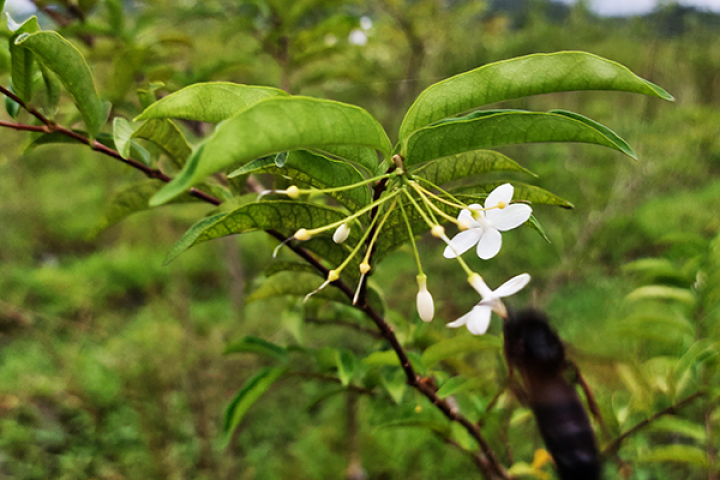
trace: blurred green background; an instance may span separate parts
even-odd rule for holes
[[[542,96],[501,106],[542,110],[561,108],[577,111],[613,128],[637,151],[638,163],[605,149],[582,145],[536,145],[502,150],[540,177],[516,177],[555,192],[575,205],[574,211],[542,206],[534,208],[552,243],[526,227],[506,236],[503,252],[490,263],[467,257],[493,288],[512,275],[529,271],[534,282],[510,304],[544,307],[593,387],[614,434],[702,386],[712,387],[718,377],[713,362],[720,333],[718,277],[720,268],[720,16],[671,4],[640,18],[598,18],[582,3],[572,7],[536,0],[510,10],[477,1],[404,0],[352,1],[84,1],[39,3],[45,28],[58,30],[82,49],[97,77],[101,95],[113,102],[113,115],[132,119],[141,109],[135,90],[159,84],[162,95],[197,81],[222,81],[277,86],[296,94],[319,96],[361,105],[383,122],[392,138],[406,109],[424,86],[492,61],[533,53],[583,49],[621,63],[675,95],[675,103],[621,93],[587,92]],[[398,407],[383,393],[330,395],[337,385],[292,376],[275,385],[249,412],[226,450],[220,432],[223,408],[243,382],[267,362],[261,356],[221,354],[227,342],[251,334],[283,345],[301,343],[309,348],[341,347],[366,354],[382,345],[366,331],[309,322],[297,298],[277,298],[246,303],[246,296],[260,283],[276,243],[260,232],[213,241],[194,248],[166,267],[161,262],[172,245],[208,206],[176,205],[141,213],[98,233],[105,205],[120,188],[143,177],[125,166],[77,145],[31,147],[27,133],[0,130],[0,479],[360,479],[429,479],[479,475],[471,461],[425,429],[384,427],[387,422],[433,408],[409,390]],[[444,328],[478,301],[454,263],[442,259],[439,242],[423,237],[420,246],[438,314],[432,325],[421,325],[414,308],[416,267],[408,247],[391,254],[372,278],[384,293],[389,318],[410,350],[420,350],[439,339],[468,333]],[[717,403],[694,404],[676,426],[650,429],[630,439],[621,452],[636,478],[718,478],[712,460],[720,419]],[[527,417],[511,397],[503,397],[497,415],[488,420],[487,430],[505,462],[529,461],[542,444]],[[447,371],[485,379],[477,394],[486,404],[498,391],[502,358],[487,351],[451,361]],[[709,456],[666,462],[640,461],[657,444],[691,445]],[[705,346],[707,363],[682,371],[688,350]],[[9,57],[5,41],[0,49],[0,81],[8,85]],[[195,142],[208,131],[208,125],[187,123],[182,127]],[[645,284],[675,288],[673,297],[635,289]],[[67,125],[79,120],[68,101],[58,113]],[[607,478],[620,478],[618,467],[607,467]],[[358,326],[372,328],[369,321],[353,317]],[[489,335],[501,334],[495,320]]]

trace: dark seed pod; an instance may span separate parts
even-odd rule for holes
[[[574,388],[565,380],[563,373],[566,367],[565,350],[562,341],[552,329],[543,313],[535,310],[527,310],[515,314],[511,313],[504,327],[504,349],[509,368],[518,370],[522,378],[527,398],[546,446],[555,461],[561,480],[600,480],[600,461],[594,433],[583,405]]]

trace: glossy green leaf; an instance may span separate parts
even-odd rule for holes
[[[503,154],[489,150],[475,150],[431,161],[412,171],[413,175],[422,177],[439,186],[452,181],[481,174],[499,171],[510,171],[526,173],[535,176],[537,176]]]
[[[287,360],[288,353],[287,349],[269,341],[258,337],[250,336],[246,336],[238,340],[228,343],[222,354],[245,353],[254,353],[271,357],[283,361]]]
[[[472,336],[462,335],[443,340],[432,345],[425,350],[422,355],[422,360],[426,367],[430,368],[439,362],[445,359],[459,356],[466,353],[485,350],[498,350],[502,348],[502,342],[500,338],[491,336]]]
[[[599,131],[608,138],[612,140],[612,142],[619,146],[622,152],[634,157],[634,153],[630,145],[613,131],[607,127],[589,118],[577,113],[564,110],[555,109],[548,112],[548,113],[560,115],[579,121]]]
[[[560,52],[549,54],[536,54],[489,64],[455,76],[432,85],[422,92],[410,108],[402,122],[399,138],[404,140],[415,130],[439,120],[460,114],[492,103],[539,94],[579,90],[606,90],[623,91],[659,97],[668,100],[674,99],[665,90],[637,76],[624,66],[589,53],[579,52]]]
[[[390,141],[379,123],[363,109],[343,103],[306,97],[274,97],[255,104],[219,125],[214,134],[195,151],[178,177],[154,197],[153,204],[159,205],[178,195],[211,174],[237,164],[242,164],[257,158],[283,151],[318,148],[327,145],[358,145],[375,148],[387,154],[391,149]]]
[[[633,302],[643,300],[657,300],[674,301],[682,303],[691,307],[695,305],[696,301],[696,297],[690,290],[683,288],[660,285],[649,285],[638,288],[626,296],[626,300]]]
[[[89,134],[90,138],[95,138],[106,117],[106,112],[95,85],[93,77],[89,67],[79,50],[56,32],[49,31],[21,35],[15,40],[15,44],[32,52],[38,61],[57,75],[59,79],[72,98],[82,117]]]
[[[187,159],[193,151],[185,137],[176,124],[169,120],[163,119],[153,119],[145,122],[134,131],[131,138],[143,139],[149,141],[159,147],[168,157],[177,168],[182,168],[185,164]]]
[[[260,101],[271,97],[288,95],[283,91],[272,87],[252,86],[222,82],[215,82],[211,83],[198,83],[181,89],[153,103],[140,114],[135,120],[145,120],[159,118],[174,118],[214,123],[218,123]]]
[[[272,158],[265,157],[251,162],[230,173],[229,178],[251,173],[255,174],[268,173],[287,176],[295,180],[321,189],[339,187],[361,182],[365,179],[356,168],[346,162],[334,160],[302,150],[290,151],[283,168],[278,168]],[[359,186],[351,189],[332,192],[327,193],[340,203],[353,211],[370,203],[372,199],[368,186]]]
[[[705,426],[695,422],[671,415],[667,415],[657,419],[650,424],[650,429],[657,432],[664,432],[682,436],[693,439],[704,444],[707,436]]]
[[[478,203],[483,204],[485,199],[490,192],[500,185],[506,183],[510,183],[514,186],[513,203],[520,202],[528,203],[538,205],[552,205],[570,209],[574,208],[574,205],[566,200],[542,188],[515,181],[509,182],[497,181],[482,184],[459,187],[451,190],[454,195],[466,203]]]
[[[565,142],[596,144],[608,147],[635,158],[634,152],[628,148],[625,142],[616,142],[617,135],[608,136],[604,133],[607,127],[600,130],[585,122],[556,113],[506,111],[498,113],[458,119],[453,121],[419,129],[409,136],[402,148],[402,155],[407,167],[427,161],[464,152],[508,145],[530,143]]]
[[[16,41],[21,35],[33,33],[40,31],[37,17],[33,16],[20,25],[16,24],[8,14],[8,21],[9,25],[14,32],[12,37],[10,38],[9,49],[11,56],[11,74],[13,90],[18,97],[25,102],[29,102],[32,96],[34,83],[35,69],[33,52],[26,49],[20,46],[16,45]]]
[[[214,221],[210,222],[208,217],[195,224],[172,248],[165,261],[167,263],[189,248],[203,242],[229,235],[267,229],[279,229],[291,235],[299,228],[310,229],[323,226],[344,219],[344,214],[335,209],[315,204],[301,202],[280,200],[282,201],[267,201],[243,205],[231,212],[213,216]]]
[[[148,200],[164,185],[156,180],[147,180],[131,186],[115,194],[106,207],[103,216],[95,229],[96,233],[101,231],[116,223],[121,221],[133,214],[142,211],[150,209],[148,205]],[[182,203],[199,202],[200,200],[194,197],[188,196],[178,197],[173,203]]]
[[[336,365],[337,367],[338,376],[343,386],[348,386],[354,377],[356,366],[356,359],[352,352],[346,349],[341,349],[337,351]]]
[[[649,451],[640,453],[636,459],[637,462],[644,463],[659,463],[663,462],[684,463],[694,465],[703,468],[708,468],[707,452],[701,448],[689,445],[668,445],[653,448]]]
[[[379,162],[377,153],[373,148],[351,145],[327,145],[317,150],[323,154],[338,159],[348,160],[361,166],[371,173],[375,172]]]
[[[225,438],[225,445],[227,445],[231,439],[234,432],[251,406],[285,373],[287,367],[267,367],[262,369],[252,377],[247,380],[229,404],[225,411],[223,426],[223,431]]]
[[[534,229],[547,243],[552,243],[541,224],[534,215],[531,215],[527,223],[530,227]]]

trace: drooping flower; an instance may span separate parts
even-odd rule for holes
[[[487,331],[493,311],[505,319],[507,316],[507,311],[504,304],[500,299],[514,294],[521,290],[530,280],[530,274],[523,273],[508,280],[495,290],[491,290],[484,281],[480,275],[474,274],[469,277],[468,281],[471,285],[481,296],[482,300],[475,306],[468,313],[446,326],[450,328],[456,328],[466,325],[469,331],[475,335],[482,335]]]
[[[434,304],[432,296],[427,289],[426,282],[426,275],[418,275],[417,278],[419,289],[416,299],[417,310],[420,317],[424,322],[430,322],[434,316]]]
[[[347,223],[342,223],[336,230],[333,235],[333,239],[334,243],[339,244],[343,243],[348,237],[350,233],[350,228]]]
[[[515,189],[511,184],[506,183],[495,188],[487,197],[484,209],[478,204],[471,204],[469,209],[463,209],[458,216],[458,222],[467,229],[455,235],[443,253],[444,257],[453,258],[464,253],[476,244],[476,250],[479,257],[486,260],[494,257],[500,250],[502,243],[501,231],[506,231],[518,227],[530,218],[532,211],[530,206],[523,204],[510,204]]]

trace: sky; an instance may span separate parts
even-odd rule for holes
[[[660,0],[589,0],[592,10],[601,15],[614,16],[624,16],[648,13],[654,9]],[[36,8],[30,0],[7,0],[6,5],[6,10],[12,12],[21,18],[28,17]],[[714,11],[720,13],[720,0],[679,0],[680,4],[691,6]],[[577,0],[555,0],[568,4],[573,4]]]

